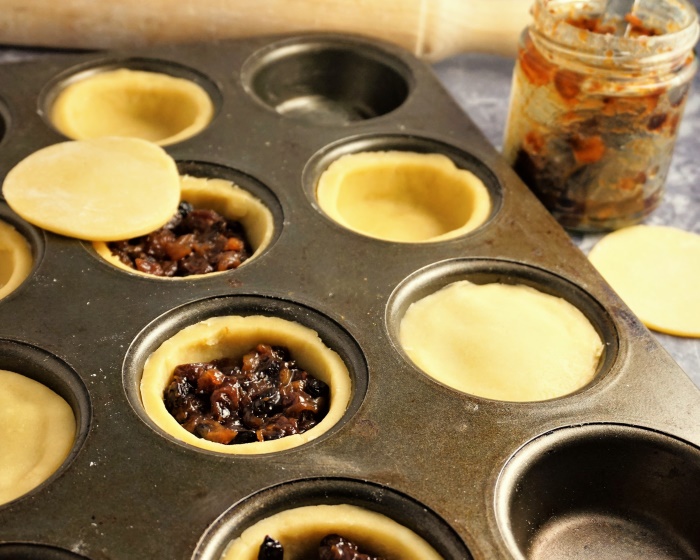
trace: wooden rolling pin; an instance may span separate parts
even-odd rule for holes
[[[281,33],[324,31],[354,33],[394,43],[429,61],[434,61],[462,52],[477,51],[511,55],[515,53],[518,36],[529,20],[530,0],[0,0],[0,44],[62,48],[125,48],[170,43],[183,43]]]

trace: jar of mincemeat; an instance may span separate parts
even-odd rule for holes
[[[697,12],[687,0],[638,0],[632,13],[617,18],[604,14],[606,1],[536,0],[532,10],[534,21],[522,34],[514,74],[509,114],[504,143],[504,155],[523,180],[564,227],[580,231],[609,230],[640,222],[660,203],[688,90],[697,65],[693,49],[698,37]]]

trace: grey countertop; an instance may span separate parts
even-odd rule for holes
[[[439,79],[461,107],[481,129],[494,146],[500,149],[506,120],[514,60],[509,58],[482,54],[462,54],[436,63],[433,67]],[[700,234],[700,159],[700,74],[695,77],[694,87],[689,97],[666,187],[666,193],[661,205],[644,223],[656,225],[669,225]],[[659,334],[654,335],[694,382],[700,388],[700,339],[688,339]],[[0,47],[0,65],[51,56],[51,51]],[[588,252],[600,236],[588,235],[572,235],[573,240],[584,252]]]

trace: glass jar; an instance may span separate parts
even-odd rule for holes
[[[564,227],[579,231],[604,231],[637,223],[646,217],[660,202],[688,90],[697,65],[693,49],[698,37],[697,12],[687,0],[638,0],[634,12],[617,21],[603,15],[606,1],[536,0],[532,10],[534,21],[522,34],[515,68],[503,153],[523,180]]]

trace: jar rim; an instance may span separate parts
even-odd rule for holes
[[[592,65],[625,64],[663,65],[679,59],[684,59],[694,47],[700,34],[698,15],[693,5],[687,0],[640,0],[634,12],[641,20],[661,26],[662,32],[658,34],[627,37],[592,31],[574,23],[573,17],[601,18],[605,5],[605,0],[535,0],[532,10],[534,21],[531,27],[541,41],[546,42],[548,48],[561,54],[584,58]]]

